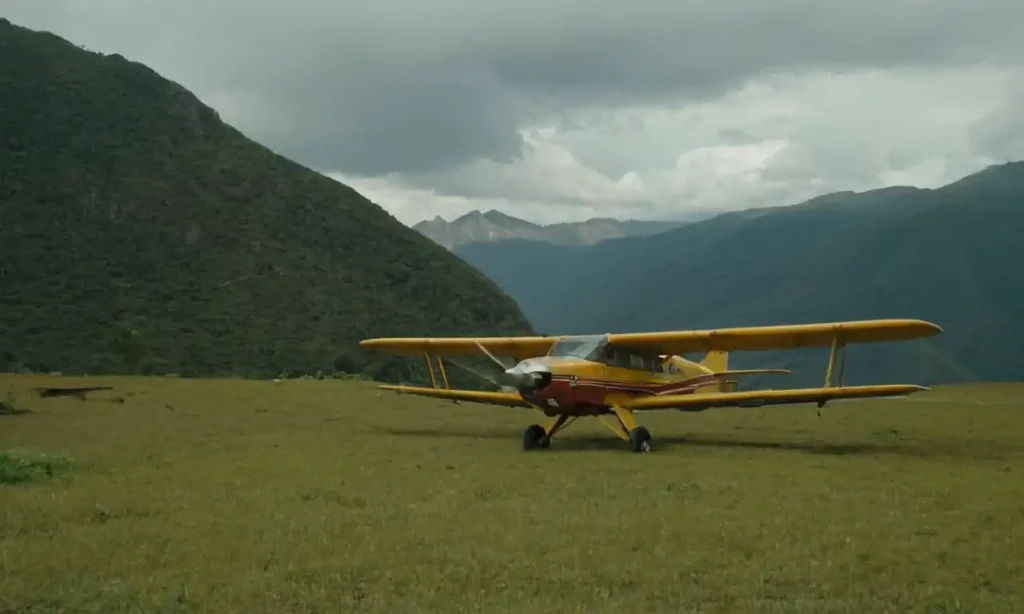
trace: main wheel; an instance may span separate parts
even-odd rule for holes
[[[548,441],[545,430],[541,425],[533,424],[526,428],[523,434],[523,450],[529,450],[548,447]]]
[[[651,435],[647,428],[642,426],[638,426],[629,433],[631,443],[633,452],[641,452],[645,453],[651,451]]]

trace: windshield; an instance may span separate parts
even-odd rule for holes
[[[599,359],[601,351],[607,342],[605,336],[588,336],[586,337],[573,337],[564,339],[559,341],[554,344],[549,352],[548,356],[565,357],[574,357],[589,360],[595,360]]]

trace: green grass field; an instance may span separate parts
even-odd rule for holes
[[[942,388],[906,399],[836,403],[818,413],[814,405],[756,410],[719,409],[700,414],[653,412],[640,417],[654,435],[655,453],[637,456],[593,419],[580,421],[560,435],[549,451],[521,452],[521,432],[539,413],[382,394],[370,383],[331,381],[210,381],[169,378],[96,378],[88,381],[116,387],[86,399],[36,397],[29,389],[44,385],[79,385],[80,378],[0,376],[0,399],[18,410],[0,414],[0,450],[6,450],[4,476],[18,475],[28,454],[52,455],[55,468],[0,487],[0,612],[490,612],[733,612],[968,613],[1024,612],[1024,385]]]

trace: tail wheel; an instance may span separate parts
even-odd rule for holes
[[[642,453],[651,452],[651,435],[647,428],[639,426],[629,432],[630,441],[634,452]]]
[[[523,450],[529,450],[542,448],[546,448],[550,445],[547,438],[545,429],[541,425],[533,424],[526,428],[523,435]]]

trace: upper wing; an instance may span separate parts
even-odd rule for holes
[[[403,394],[407,394],[460,401],[472,402],[513,407],[533,407],[517,393],[505,392],[492,392],[437,388],[391,385],[383,385],[378,388],[399,392]]]
[[[942,332],[941,327],[927,321],[911,319],[886,319],[882,320],[852,321],[814,324],[788,325],[667,332],[613,334],[609,336],[609,344],[618,346],[657,349],[658,353],[682,355],[686,353],[717,350],[764,350],[830,346],[836,337],[842,343],[857,343],[899,341],[934,335]]]
[[[422,354],[427,353],[440,356],[447,355],[480,355],[477,343],[487,348],[493,354],[513,357],[518,361],[533,357],[545,355],[558,338],[554,337],[527,337],[479,337],[433,338],[383,338],[367,339],[360,342],[360,347],[397,354]]]
[[[720,350],[762,350],[830,346],[836,336],[842,343],[859,343],[907,340],[942,333],[941,327],[926,321],[910,319],[890,319],[828,323],[663,332],[610,334],[608,341],[611,345],[652,349],[661,354],[681,355],[693,352]],[[494,354],[514,357],[517,361],[544,355],[560,337],[523,336],[519,337],[435,337],[378,338],[361,340],[360,347],[398,354],[471,355],[479,354],[478,342]]]
[[[701,409],[715,407],[753,407],[768,405],[820,402],[837,399],[901,396],[929,389],[923,386],[898,384],[900,385],[876,385],[818,388],[771,390],[759,390],[723,393],[673,395],[634,397],[623,402],[621,407],[632,410],[675,409]]]

